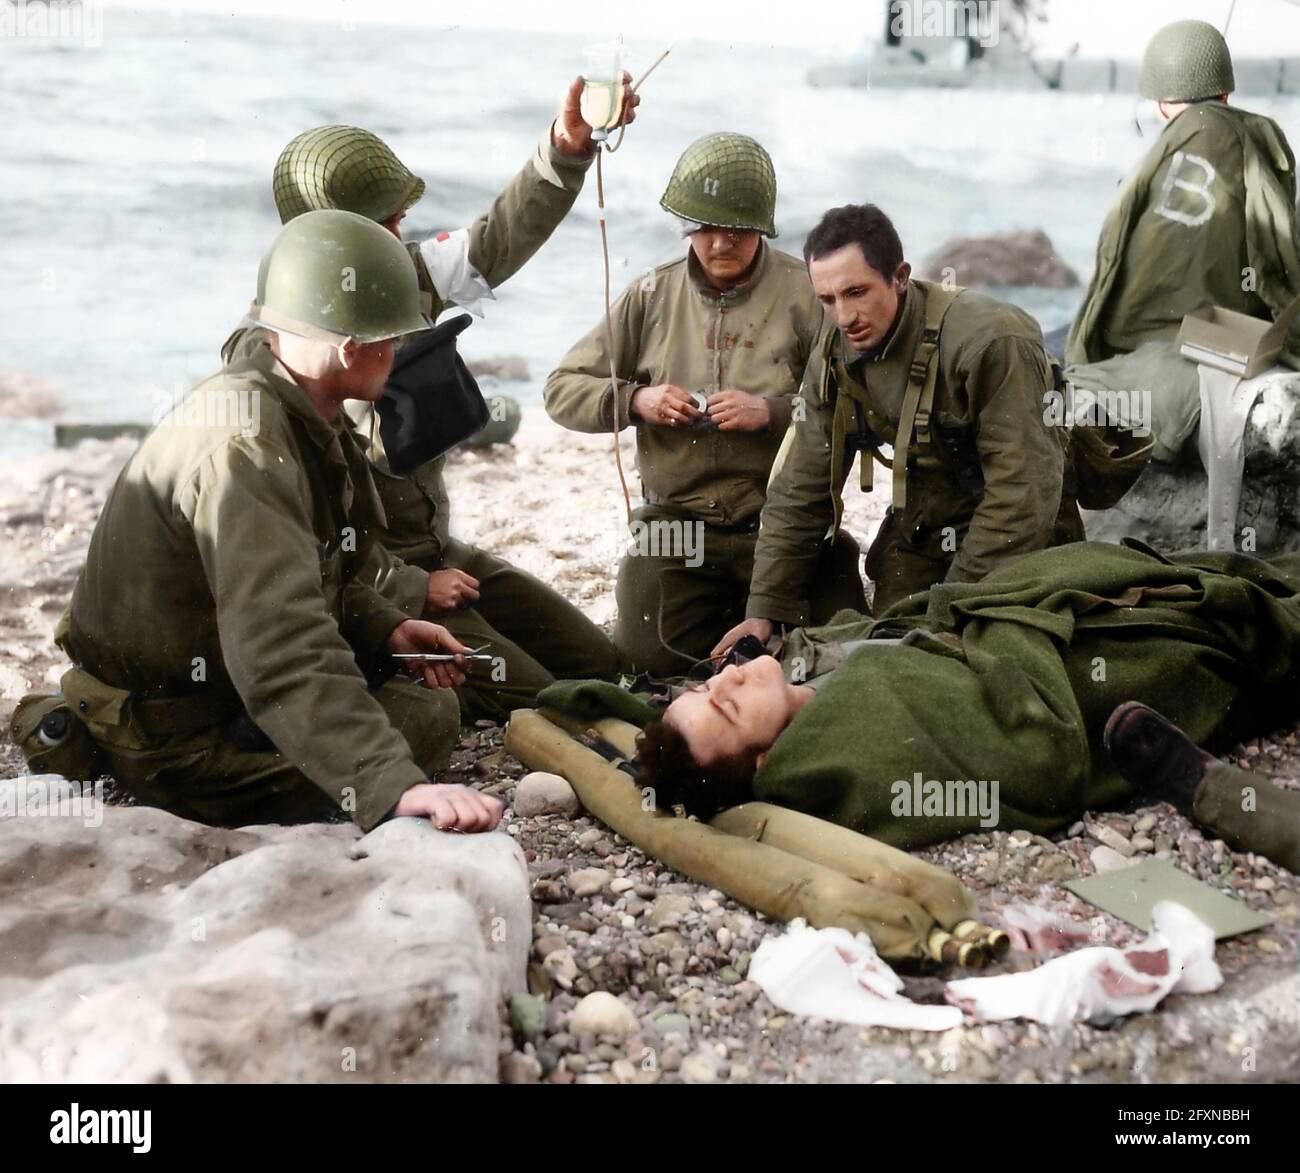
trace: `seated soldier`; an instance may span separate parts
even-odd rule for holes
[[[1142,97],[1155,102],[1165,128],[1143,161],[1126,181],[1101,230],[1093,276],[1069,335],[1065,356],[1071,364],[1094,363],[1137,350],[1145,343],[1176,338],[1185,314],[1214,305],[1266,320],[1275,317],[1300,291],[1300,241],[1296,232],[1296,179],[1294,155],[1281,128],[1272,119],[1227,105],[1236,80],[1226,40],[1212,24],[1184,19],[1157,31],[1144,54],[1139,83]],[[1300,338],[1293,331],[1290,349],[1300,354]]]
[[[227,825],[318,820],[345,812],[366,831],[392,815],[430,816],[442,829],[491,830],[502,816],[502,802],[461,786],[429,782],[447,764],[460,727],[453,687],[463,682],[463,646],[439,625],[407,617],[395,603],[417,572],[386,554],[371,533],[381,513],[367,460],[340,415],[344,399],[377,399],[391,371],[395,337],[425,329],[415,271],[399,241],[371,220],[340,210],[304,214],[282,230],[263,258],[251,318],[267,331],[268,344],[232,361],[189,393],[148,435],[122,471],[103,508],[58,639],[75,666],[63,677],[63,722],[79,720],[94,741],[100,764],[137,800],[200,821]],[[42,764],[40,735],[22,743],[35,769]],[[399,662],[430,688],[392,677]],[[444,661],[394,660],[392,654],[439,654]],[[25,707],[48,710],[54,698],[26,698]]]
[[[744,616],[760,518],[771,466],[792,418],[796,393],[821,326],[823,316],[798,259],[768,245],[763,238],[775,236],[776,181],[772,161],[761,145],[744,135],[717,132],[691,143],[679,160],[659,203],[678,221],[691,244],[686,253],[632,284],[612,308],[615,360],[612,365],[606,323],[601,320],[562,358],[543,389],[546,410],[562,426],[589,434],[634,427],[644,503],[634,514],[631,544],[618,570],[615,641],[631,670],[662,675],[681,673],[708,655],[717,635]],[[810,604],[817,622],[844,608],[865,609],[857,546],[846,533],[824,543],[825,525],[812,550],[818,573]],[[613,390],[611,365],[618,376],[617,400]]]
[[[345,407],[366,448],[385,514],[375,533],[392,555],[430,572],[398,601],[406,613],[442,622],[460,640],[485,647],[495,662],[472,665],[467,681],[456,690],[465,718],[501,719],[513,708],[532,704],[537,691],[559,677],[612,677],[619,666],[610,638],[555,590],[494,554],[450,536],[450,501],[444,480],[445,455],[426,460],[400,475],[390,465],[372,401],[350,400]],[[541,249],[574,204],[595,154],[590,129],[580,115],[582,80],[572,83],[559,113],[528,160],[489,209],[470,226],[405,244],[419,279],[426,312],[434,319],[453,304],[474,310]],[[272,188],[282,224],[311,210],[339,209],[367,216],[401,240],[403,219],[424,193],[425,185],[376,134],[353,126],[326,126],[308,130],[286,145],[275,165]],[[260,331],[238,331],[226,344],[224,357],[261,343]],[[625,121],[633,121],[639,97],[631,95],[625,108]]]
[[[1065,828],[1089,809],[1107,809],[1133,797],[1169,801],[1237,849],[1254,851],[1300,873],[1300,796],[1215,760],[1197,746],[1222,749],[1300,717],[1300,556],[1286,554],[1272,564],[1243,555],[1187,554],[1168,559],[1134,548],[1080,543],[1026,555],[974,584],[946,584],[912,598],[875,622],[857,617],[817,632],[797,632],[780,653],[727,667],[705,685],[679,696],[644,731],[637,759],[641,781],[661,807],[680,805],[703,818],[752,798],[793,807],[908,850],[993,825],[1045,834]],[[956,806],[916,799],[916,780],[963,796]]]

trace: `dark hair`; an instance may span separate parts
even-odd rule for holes
[[[838,206],[827,211],[807,238],[803,249],[805,262],[817,259],[852,244],[858,245],[866,262],[886,279],[891,279],[904,259],[901,241],[890,218],[874,204]]]
[[[638,742],[637,753],[632,763],[639,787],[650,788],[656,806],[663,811],[680,805],[689,814],[705,820],[752,797],[752,783],[757,764],[758,750],[737,756],[719,759],[704,767],[697,762],[686,739],[678,729],[662,720],[655,720],[646,726]]]

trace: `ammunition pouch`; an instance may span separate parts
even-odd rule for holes
[[[62,695],[30,694],[19,700],[11,721],[11,734],[32,772],[58,774],[72,781],[94,781],[106,772],[106,760],[87,728]]]
[[[75,665],[64,674],[59,686],[72,711],[91,731],[95,739],[107,745],[130,749],[145,749],[165,739],[185,737],[216,727],[243,709],[236,695],[211,692],[152,697],[109,685]]]

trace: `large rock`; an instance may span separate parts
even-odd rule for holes
[[[920,275],[924,280],[942,281],[949,277],[958,286],[1033,286],[1057,289],[1079,285],[1079,277],[1056,252],[1050,239],[1042,230],[1012,232],[981,237],[957,237],[948,241],[923,261]]]
[[[97,818],[43,813],[30,779],[0,782],[0,811],[20,811],[0,824],[0,1081],[496,1081],[498,1073],[499,1000],[524,989],[531,925],[526,866],[518,845],[504,834],[465,836],[439,832],[425,820],[397,819],[364,836],[346,824],[216,829],[147,808],[97,806]]]
[[[57,414],[59,407],[59,395],[54,385],[36,376],[9,368],[0,368],[0,418],[48,418]]]
[[[1245,466],[1236,524],[1236,546],[1266,557],[1271,553],[1300,550],[1300,377],[1268,384],[1250,412],[1244,438]],[[1196,436],[1194,431],[1177,463],[1152,461],[1126,496],[1112,510],[1084,515],[1089,539],[1114,542],[1131,535],[1165,551],[1206,547],[1208,481],[1196,451]]]

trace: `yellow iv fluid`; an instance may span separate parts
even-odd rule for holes
[[[617,81],[585,81],[583,92],[580,100],[580,110],[583,120],[595,130],[611,128],[617,124],[624,97],[624,85],[621,79]]]

